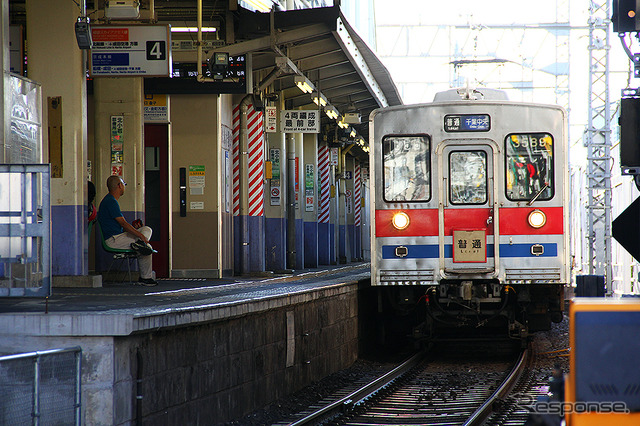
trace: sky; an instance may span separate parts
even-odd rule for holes
[[[436,92],[455,86],[462,85],[468,80],[471,84],[507,90],[512,100],[563,104],[570,109],[570,145],[580,145],[588,117],[589,81],[588,19],[590,2],[586,0],[540,0],[532,2],[493,0],[453,0],[445,1],[423,0],[374,0],[376,27],[376,51],[396,82],[405,103],[430,102]],[[629,75],[629,61],[615,33],[611,33],[609,40],[610,49],[610,99],[613,103],[619,99],[621,89],[627,86]],[[570,97],[557,96],[557,66],[565,71],[568,62]],[[567,21],[567,14],[572,29],[558,38],[549,30],[530,28],[541,24]],[[501,64],[465,65],[455,69],[451,60],[485,60],[498,58]],[[631,79],[631,87],[639,86],[637,79]],[[414,24],[421,28],[407,28]],[[557,40],[562,46],[556,50]]]

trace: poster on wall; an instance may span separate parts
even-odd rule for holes
[[[353,194],[351,190],[347,189],[345,192],[346,212],[348,214],[352,214],[353,212]]]
[[[223,196],[225,208],[225,212],[228,213],[230,212],[230,196],[231,192],[230,187],[230,181],[229,177],[231,173],[230,164],[230,158],[229,151],[224,150],[224,169],[226,172],[224,178],[224,189],[223,187],[224,192]]]
[[[269,149],[269,158],[272,164],[272,177],[270,181],[270,205],[275,206],[279,206],[281,203],[281,185],[280,172],[281,168],[280,157],[280,149]]]
[[[295,157],[294,166],[294,192],[295,208],[298,209],[299,207],[299,194],[300,190],[299,179],[299,157]]]
[[[189,165],[189,181],[190,195],[204,195],[205,179],[205,165]]]
[[[314,164],[306,164],[305,167],[305,211],[310,212],[314,211]]]
[[[111,116],[110,144],[111,146],[111,174],[123,177],[123,164],[124,160],[123,149],[124,142],[123,137],[123,128],[124,116],[121,115],[117,116]]]

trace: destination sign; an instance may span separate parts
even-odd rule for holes
[[[446,115],[444,119],[444,130],[447,132],[484,132],[489,131],[491,126],[489,114],[478,114],[474,115],[464,114],[460,115]]]

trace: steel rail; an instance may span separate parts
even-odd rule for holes
[[[392,382],[404,374],[425,358],[425,352],[421,352],[414,355],[392,370],[380,377],[339,400],[324,407],[294,422],[289,424],[289,426],[298,426],[305,425],[322,418],[330,418],[349,410],[363,401],[386,387]]]
[[[493,404],[498,398],[502,398],[506,396],[517,382],[529,357],[529,349],[522,350],[522,352],[518,361],[507,377],[500,386],[467,420],[462,426],[474,426],[481,425],[487,417],[493,410]]]

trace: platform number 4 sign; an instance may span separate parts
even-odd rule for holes
[[[146,60],[166,60],[166,45],[165,41],[146,41]]]

